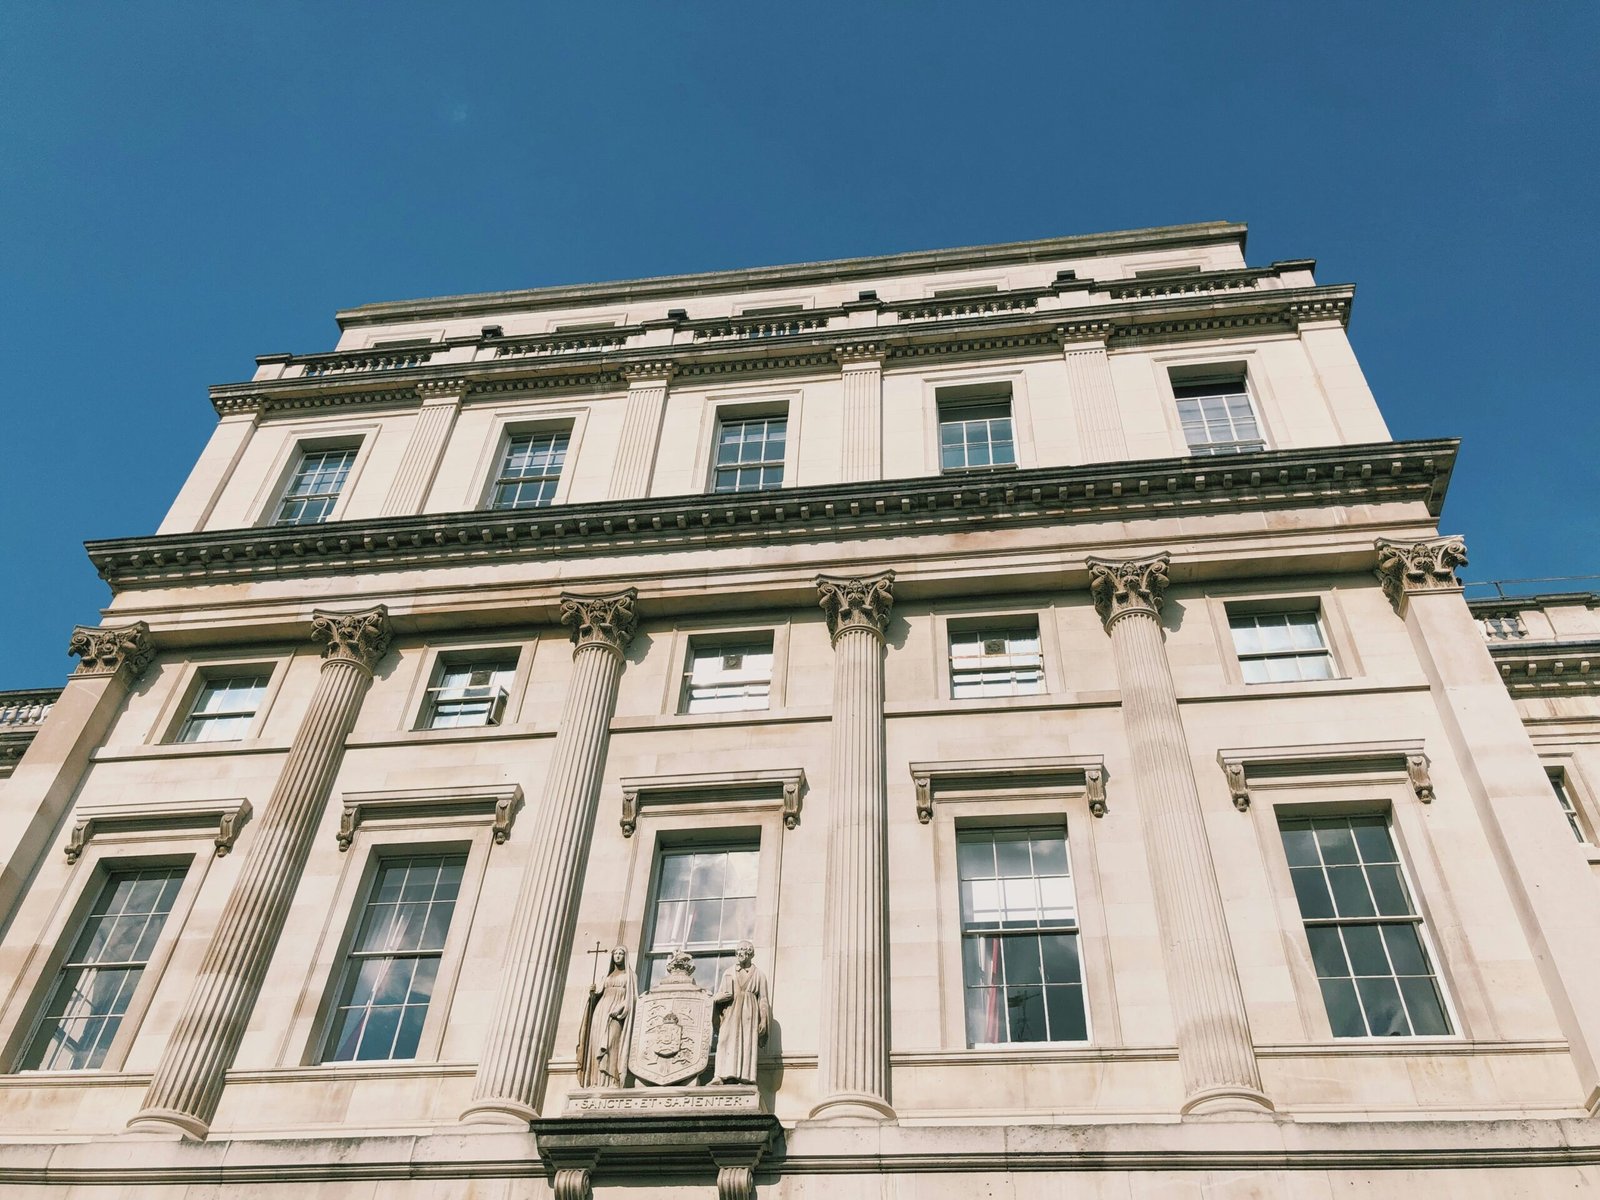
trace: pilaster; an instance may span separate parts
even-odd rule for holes
[[[505,964],[488,1036],[463,1122],[524,1126],[539,1113],[571,947],[572,932],[593,832],[600,785],[624,653],[635,632],[635,589],[598,597],[562,595],[561,622],[572,630],[573,666],[545,784],[529,837],[530,849],[503,954]]]
[[[128,1124],[131,1131],[204,1140],[222,1092],[224,1076],[235,1055],[293,899],[343,754],[344,744],[391,634],[385,605],[354,613],[314,612],[312,636],[324,645],[321,675],[257,827],[176,1026],[157,1067],[140,1110]]]
[[[613,472],[609,495],[611,499],[639,498],[648,495],[657,452],[669,385],[676,365],[664,360],[631,364],[623,367],[622,372],[628,381],[628,393],[617,457]]]
[[[467,382],[463,379],[428,380],[416,386],[422,401],[405,450],[393,476],[380,516],[407,516],[421,512],[438,469],[444,449],[467,392]]]
[[[1121,414],[1118,409],[1107,354],[1107,341],[1111,332],[1110,323],[1084,322],[1060,328],[1057,332],[1062,344],[1068,395],[1084,462],[1125,461],[1128,456]]]
[[[1180,1064],[1187,1093],[1182,1112],[1269,1111],[1272,1106],[1263,1093],[1215,871],[1159,619],[1168,577],[1168,554],[1124,562],[1088,559],[1094,603],[1111,639],[1121,692],[1123,714],[1174,1011]]]
[[[877,479],[882,477],[882,367],[885,348],[879,343],[854,343],[834,348],[833,355],[840,362],[843,393],[843,481],[850,482]]]
[[[816,583],[835,651],[832,769],[828,816],[819,1061],[819,1101],[810,1114],[816,1120],[881,1121],[896,1116],[888,1100],[888,987],[885,841],[887,820],[883,683],[884,635],[893,605],[893,571],[870,578],[818,578]]]

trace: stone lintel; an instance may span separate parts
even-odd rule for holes
[[[740,1111],[698,1111],[684,1114],[603,1114],[534,1119],[532,1126],[540,1156],[551,1178],[560,1170],[584,1170],[601,1180],[648,1177],[657,1178],[664,1174],[714,1176],[719,1169],[730,1167],[754,1168],[782,1138],[782,1127],[777,1117],[767,1113]],[[713,1089],[669,1089],[673,1091],[709,1091]],[[640,1089],[619,1089],[618,1095]]]

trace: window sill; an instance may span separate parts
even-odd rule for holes
[[[411,1078],[416,1077],[458,1077],[474,1075],[477,1065],[470,1062],[445,1062],[411,1059],[407,1060],[377,1060],[321,1063],[287,1067],[227,1070],[226,1083],[271,1083],[302,1080]]]
[[[384,747],[434,742],[441,743],[461,742],[466,743],[508,739],[521,739],[554,737],[557,731],[554,727],[542,729],[530,724],[504,724],[436,729],[418,729],[350,734],[345,744],[350,748]]]
[[[1001,712],[1021,710],[1062,710],[1090,707],[1108,707],[1120,703],[1121,696],[1119,691],[1091,691],[1004,697],[944,698],[937,702],[898,702],[885,704],[885,718],[949,715],[965,716],[983,712]]]
[[[831,719],[831,711],[826,707],[748,710],[718,713],[674,713],[614,718],[610,727],[613,732],[619,732],[681,727],[771,725],[827,721]]]
[[[287,753],[291,743],[256,739],[245,739],[238,741],[222,741],[202,743],[163,743],[143,746],[103,747],[92,755],[92,762],[107,762],[229,755]]]
[[[1008,1064],[1121,1061],[1175,1061],[1179,1055],[1175,1046],[1118,1046],[1098,1045],[1092,1042],[1077,1042],[990,1044],[956,1050],[891,1053],[891,1064],[896,1067],[921,1066],[952,1066],[975,1063]]]
[[[1409,681],[1381,681],[1368,677],[1344,677],[1328,680],[1250,684],[1229,682],[1217,688],[1184,692],[1179,691],[1178,703],[1199,703],[1286,697],[1371,694],[1381,694],[1429,690],[1427,682],[1419,677]]]

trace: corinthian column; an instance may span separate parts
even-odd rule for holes
[[[882,475],[882,374],[883,346],[873,343],[835,347],[834,356],[840,362],[843,391],[843,481],[848,482],[879,479]]]
[[[618,454],[614,467],[609,495],[612,500],[647,496],[653,470],[670,379],[676,366],[670,361],[632,363],[621,368],[629,384]]]
[[[887,1099],[888,1069],[885,874],[886,799],[883,680],[884,635],[893,602],[893,572],[870,578],[834,579],[820,576],[816,581],[835,651],[832,764],[824,904],[822,1015],[819,1054],[819,1099],[811,1118],[879,1121],[896,1116]]]
[[[635,632],[635,588],[599,598],[562,595],[560,620],[572,629],[574,664],[543,792],[529,840],[531,848],[503,952],[504,965],[489,1033],[476,1075],[472,1100],[462,1121],[524,1126],[538,1114],[570,950],[573,925],[591,840],[609,732],[625,650]]]
[[[313,636],[324,644],[321,676],[244,857],[239,874],[175,1028],[149,1086],[140,1112],[128,1123],[131,1130],[204,1139],[220,1098],[226,1069],[231,1065],[283,926],[342,757],[344,743],[391,636],[385,605],[357,613],[313,612]]]
[[[1091,589],[1096,607],[1112,640],[1128,740],[1173,1007],[1180,1064],[1185,1086],[1183,1113],[1272,1109],[1262,1089],[1220,894],[1158,616],[1168,581],[1166,553],[1150,559],[1118,562],[1090,559]]]

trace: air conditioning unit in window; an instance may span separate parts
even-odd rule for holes
[[[492,684],[482,685],[439,687],[429,688],[434,714],[452,710],[481,709],[483,725],[498,725],[502,718],[508,695],[504,688]]]

